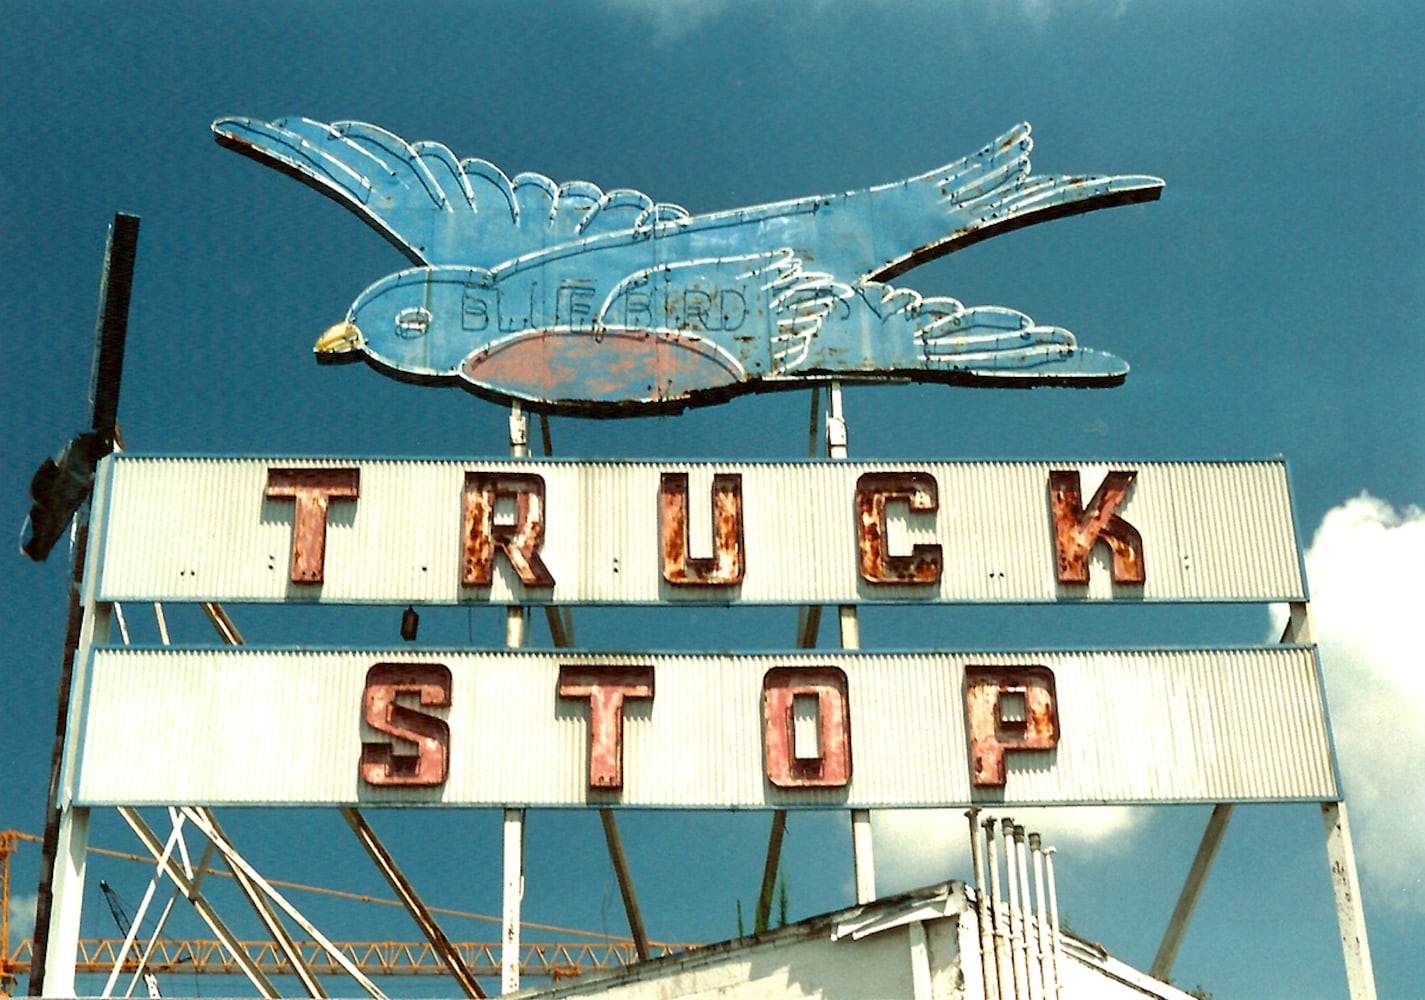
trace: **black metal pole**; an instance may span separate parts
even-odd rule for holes
[[[89,507],[87,498],[76,515],[76,529],[72,557],[68,615],[63,659],[58,688],[56,731],[52,754],[28,992],[32,996],[42,996],[53,902],[52,889],[60,827],[59,789],[72,692],[73,670],[83,624],[83,575],[88,543]],[[117,431],[118,401],[140,218],[117,212],[111,226],[100,289],[100,308],[97,322],[94,369],[90,389],[92,408],[91,429],[102,439],[105,455],[112,450]]]

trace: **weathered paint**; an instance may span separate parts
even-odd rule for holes
[[[270,468],[267,473],[266,496],[270,499],[293,499],[295,503],[291,547],[290,580],[297,584],[319,584],[323,582],[329,505],[332,500],[355,500],[359,495],[359,468]]]
[[[966,702],[973,784],[978,787],[1003,787],[1006,783],[1006,754],[1030,751],[1051,751],[1059,742],[1058,714],[1053,673],[1047,668],[1033,665],[1007,668],[971,664],[965,667]]]
[[[1049,490],[1053,509],[1059,581],[1063,583],[1089,583],[1089,554],[1098,542],[1104,542],[1112,553],[1113,577],[1115,582],[1137,584],[1146,580],[1142,538],[1137,529],[1116,512],[1125,501],[1136,477],[1136,472],[1119,470],[1108,471],[1086,510],[1083,506],[1079,472],[1071,470],[1052,470],[1049,476]]]
[[[1114,582],[1108,545],[1089,550],[1089,583],[1060,583],[1049,473],[1075,470],[1089,491],[1112,469],[1089,462],[736,463],[242,459],[162,458],[114,455],[100,471],[110,487],[97,514],[101,601],[255,601],[410,604],[629,603],[851,604],[872,602],[1301,601],[1305,593],[1285,467],[1281,462],[1138,463],[1134,485],[1114,511],[1140,533],[1143,564],[1154,569],[1143,583]],[[743,574],[738,582],[668,582],[661,524],[664,474],[688,475],[690,512],[706,516],[718,476],[736,476],[741,484]],[[293,501],[265,497],[269,467],[358,467],[362,495],[330,507],[324,581],[319,587],[289,581]],[[936,582],[871,583],[862,575],[857,483],[866,474],[913,475],[935,483],[938,509],[912,511],[908,502],[887,502],[882,558],[913,557],[917,546],[938,546],[944,559]],[[492,499],[467,484],[472,476],[506,483],[508,516],[487,524]],[[691,542],[697,557],[713,558],[708,528],[696,527]],[[467,569],[493,563],[489,585],[471,584]],[[479,517],[465,515],[467,501],[479,506]],[[496,545],[497,527],[509,540]]]
[[[544,481],[539,475],[520,473],[488,474],[471,472],[465,475],[461,584],[468,587],[487,587],[493,582],[496,550],[500,551],[523,585],[538,588],[552,587],[555,581],[539,554],[544,534]],[[512,523],[501,523],[497,517],[497,507],[502,499],[513,503],[514,515]]]
[[[368,123],[226,118],[213,123],[218,142],[303,181],[346,205],[404,252],[416,267],[382,278],[356,298],[344,319],[318,338],[320,360],[365,360],[384,373],[410,381],[454,383],[480,395],[551,411],[613,416],[677,410],[750,393],[851,376],[986,385],[1070,384],[1103,387],[1123,382],[1128,366],[1113,354],[1080,347],[1071,333],[1000,306],[973,306],[884,284],[892,276],[971,243],[1040,221],[1160,197],[1162,180],[1145,176],[1031,176],[1029,127],[1021,124],[972,155],[912,178],[861,190],[698,215],[631,190],[605,191],[587,181],[556,182],[533,172],[510,178],[486,160],[460,160],[439,142],[411,143]]]
[[[763,698],[767,777],[778,788],[816,787],[837,788],[849,784],[852,776],[852,752],[848,687],[845,673],[837,667],[773,667],[763,677]],[[814,717],[815,739],[803,747],[796,738],[794,712],[797,699],[804,696],[814,699]]]
[[[361,780],[371,786],[438,786],[444,782],[448,773],[450,736],[448,725],[441,719],[398,703],[398,695],[414,695],[423,708],[449,708],[452,696],[452,675],[449,667],[440,663],[382,663],[374,664],[367,673],[363,695],[363,720],[379,733],[416,746],[416,754],[397,753],[396,745],[386,742],[362,742],[359,768]]]
[[[1326,801],[1339,796],[1314,648],[1284,647],[1190,650],[863,653],[829,650],[764,654],[600,654],[570,651],[176,649],[104,648],[94,653],[74,800],[77,805],[226,804],[470,806],[493,807],[846,808],[957,806],[983,801],[1028,804],[1167,802]],[[368,670],[380,664],[444,664],[452,673],[450,708],[412,706],[449,727],[449,773],[440,786],[372,786],[359,773],[362,744],[393,739],[361,721]],[[966,691],[966,667],[1050,670],[1060,738],[1052,750],[1006,750],[1003,787],[974,785]],[[845,675],[844,698],[832,680],[804,684],[819,699],[820,738],[816,747],[788,750],[810,783],[787,788],[772,781],[773,743],[789,738],[785,712],[775,709],[769,726],[766,693],[774,671],[792,671],[791,698],[802,680],[832,667]],[[834,783],[841,710],[846,715],[847,781]]]
[[[712,485],[712,556],[694,558],[690,553],[688,473],[665,473],[660,476],[660,530],[662,542],[662,575],[669,584],[687,586],[728,586],[742,582],[745,570],[741,477],[733,474],[715,474]]]
[[[893,473],[866,473],[857,478],[856,501],[859,524],[860,575],[872,584],[912,583],[929,584],[939,581],[943,568],[943,548],[935,544],[915,544],[907,556],[890,555],[887,525],[887,504],[893,502],[905,503],[909,511],[933,513],[939,509],[938,486],[933,477],[923,473],[897,472]]]
[[[651,700],[654,696],[654,670],[648,666],[618,666],[593,669],[562,665],[559,671],[558,694],[561,699],[587,700],[589,707],[589,789],[615,789],[623,788],[624,707],[627,700]]]

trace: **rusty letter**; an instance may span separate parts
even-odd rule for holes
[[[464,513],[462,543],[462,586],[484,587],[493,584],[495,548],[502,550],[524,586],[531,587],[554,587],[555,580],[537,553],[543,541],[545,496],[543,477],[535,474],[466,472],[464,487]],[[496,505],[500,499],[514,500],[514,523],[506,524],[497,522]]]
[[[290,576],[291,582],[301,584],[319,584],[323,582],[328,506],[332,499],[356,499],[359,494],[359,468],[268,468],[265,496],[270,499],[295,499],[295,509]]]
[[[624,703],[626,699],[651,700],[654,696],[654,675],[652,666],[585,667],[561,664],[558,683],[558,696],[567,699],[587,699],[589,703],[589,788],[594,789],[621,789],[623,785],[623,737]]]
[[[1102,541],[1110,547],[1113,560],[1113,580],[1117,583],[1142,584],[1146,579],[1141,535],[1135,527],[1115,513],[1136,478],[1136,471],[1109,471],[1094,495],[1087,510],[1083,510],[1079,472],[1056,470],[1049,473],[1049,488],[1055,532],[1058,580],[1062,583],[1087,583],[1089,579],[1089,554],[1096,543]]]
[[[685,473],[662,473],[660,480],[660,519],[663,577],[669,584],[689,586],[727,586],[740,583],[744,575],[744,536],[742,507],[741,474],[715,474],[712,485],[713,555],[708,558],[695,558],[689,555],[689,476]]]
[[[940,580],[943,567],[942,550],[940,544],[914,544],[910,555],[896,556],[889,554],[886,537],[886,506],[893,501],[904,501],[911,511],[934,512],[938,510],[938,486],[933,476],[920,472],[865,473],[858,478],[856,489],[861,576],[868,582],[876,584],[934,584]]]
[[[852,774],[849,701],[846,675],[838,667],[780,667],[769,670],[763,679],[764,733],[767,777],[774,785],[784,788],[813,787],[842,787],[848,784]],[[807,718],[798,726],[798,700],[808,702]]]
[[[1042,666],[1002,667],[969,665],[965,669],[965,699],[973,784],[978,787],[1006,785],[1006,752],[1053,749],[1059,741],[1059,725],[1053,672]]]
[[[368,670],[365,684],[363,714],[365,721],[377,731],[414,744],[418,751],[414,754],[397,754],[389,742],[363,742],[359,768],[361,780],[372,786],[437,786],[445,781],[448,773],[450,732],[446,721],[400,704],[396,700],[402,694],[418,696],[420,705],[428,707],[449,707],[451,703],[452,678],[449,668],[441,664],[378,663]]]

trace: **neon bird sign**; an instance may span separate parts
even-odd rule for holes
[[[364,360],[383,373],[412,382],[458,385],[478,395],[546,411],[608,417],[675,411],[740,395],[830,380],[894,379],[985,386],[1071,385],[1097,387],[1121,384],[1129,366],[1111,353],[1079,346],[1073,334],[1004,306],[971,306],[884,283],[917,265],[1003,232],[1063,216],[1159,198],[1164,182],[1151,176],[1034,176],[1029,173],[1029,126],[1019,125],[973,155],[912,178],[872,188],[697,215],[632,190],[605,191],[584,180],[559,184],[537,173],[509,176],[483,159],[461,159],[439,142],[409,142],[368,123],[224,118],[212,125],[219,143],[288,173],[350,208],[405,253],[415,265],[371,284],[315,345],[319,361]]]

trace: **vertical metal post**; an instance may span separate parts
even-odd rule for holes
[[[869,810],[853,810],[851,815],[856,897],[859,904],[875,900],[876,893],[872,830]],[[848,459],[848,439],[843,408],[842,386],[838,381],[830,385],[830,411],[826,418],[827,449],[829,457],[836,462]],[[849,650],[860,649],[858,610],[854,605],[843,605],[838,608],[841,648]]]
[[[523,890],[523,851],[524,809],[505,809],[503,815],[503,893],[501,949],[502,993],[512,993],[520,988],[520,919]],[[527,422],[519,403],[513,403],[509,419],[509,446],[512,459],[528,456]],[[519,606],[509,606],[506,613],[506,647],[519,649],[525,641],[525,626],[524,609]]]
[[[1352,842],[1347,820],[1346,807],[1344,801],[1322,803],[1321,807],[1338,922],[1347,974],[1348,992],[1352,1000],[1376,1000],[1376,990]]]
[[[502,979],[502,993],[512,993],[520,988],[520,913],[523,890],[523,839],[524,809],[505,809],[503,820],[503,848],[504,864],[501,957]]]

